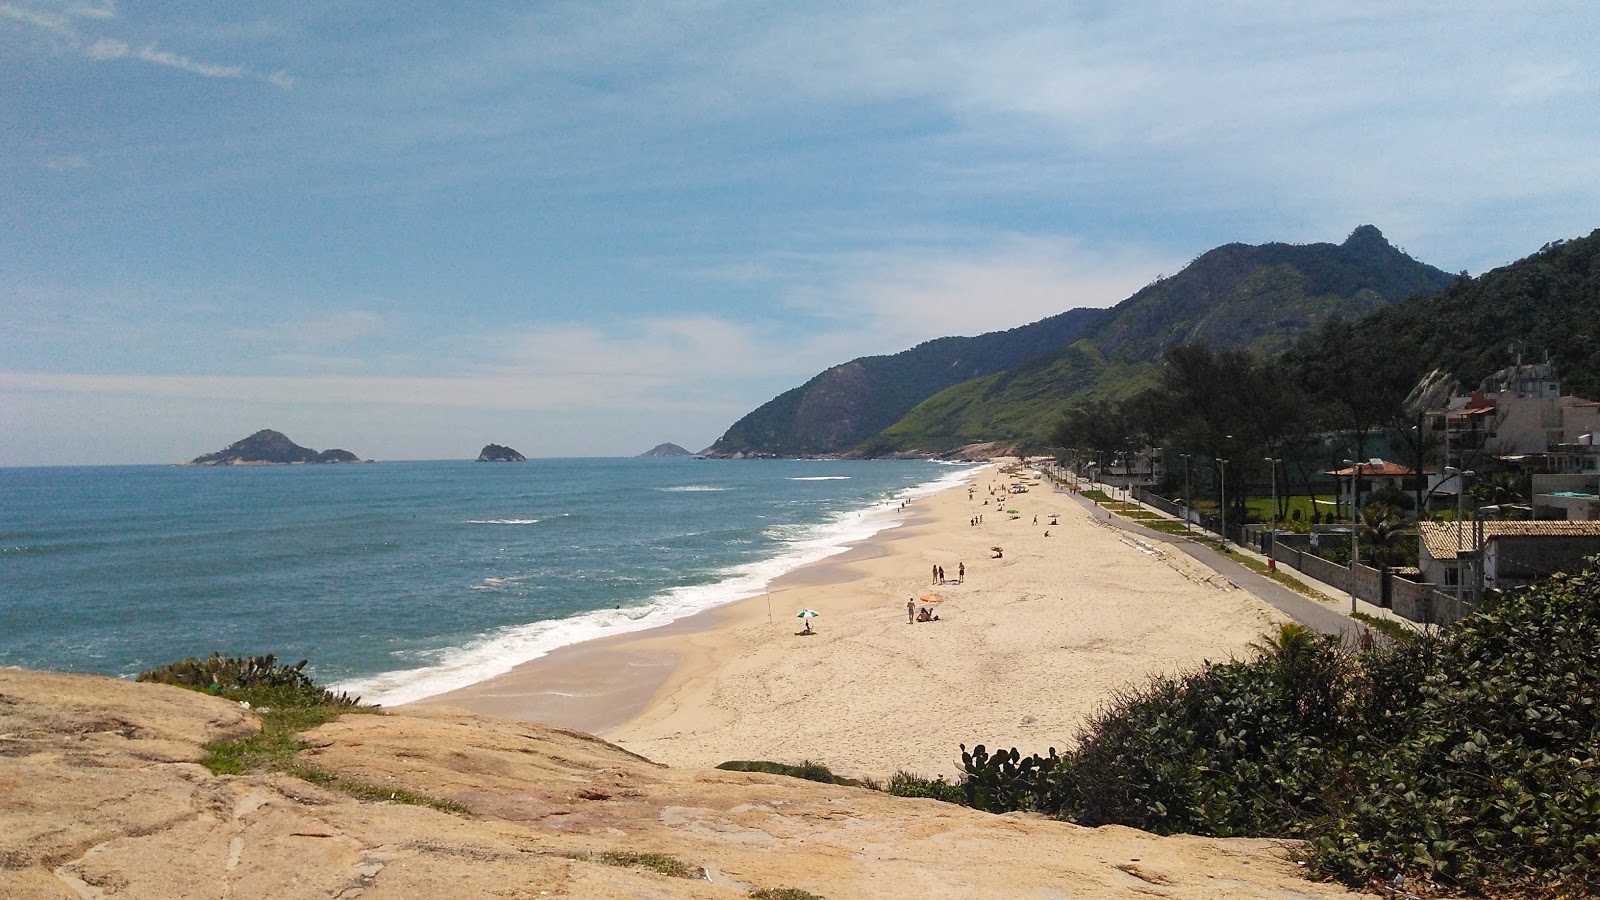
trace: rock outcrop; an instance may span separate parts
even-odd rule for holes
[[[346,450],[332,449],[319,452],[299,445],[280,432],[269,430],[262,430],[232,444],[220,451],[195,458],[189,464],[198,465],[251,465],[340,463],[361,462],[360,458]]]
[[[281,774],[215,775],[203,766],[203,742],[238,738],[259,727],[257,716],[233,703],[184,689],[98,677],[0,670],[0,897],[21,899],[257,897],[423,897],[744,898],[757,888],[796,888],[829,898],[1003,898],[1021,897],[1314,898],[1341,895],[1341,889],[1301,879],[1278,841],[1156,836],[1120,827],[1090,829],[1024,815],[996,816],[947,804],[764,774],[668,769],[587,734],[439,708],[399,708],[386,715],[351,715],[306,733],[302,759],[344,778],[456,801],[471,811],[465,815],[356,797]],[[605,853],[664,854],[704,874],[688,879],[603,862]]]
[[[674,443],[660,443],[650,450],[640,454],[639,457],[671,457],[694,456],[694,453]]]
[[[476,462],[525,462],[526,458],[519,452],[509,447],[491,443],[484,447],[477,458]]]

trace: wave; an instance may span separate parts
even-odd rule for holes
[[[654,489],[663,492],[717,492],[729,490],[727,487],[706,485],[684,485],[680,486],[660,487]]]
[[[790,477],[785,480],[793,481],[818,481],[841,480],[849,480],[852,476],[802,476],[798,477]]]
[[[544,656],[561,647],[600,638],[655,628],[707,610],[766,592],[773,580],[793,570],[838,554],[882,531],[902,524],[896,513],[901,503],[937,493],[965,482],[979,464],[971,464],[929,481],[901,488],[864,507],[843,511],[816,525],[786,527],[771,536],[777,540],[772,556],[724,569],[717,582],[676,587],[657,594],[640,606],[584,612],[565,618],[500,628],[458,647],[444,648],[428,654],[434,664],[342,682],[333,687],[387,706],[406,703],[469,686],[507,672],[515,666]]]
[[[531,525],[539,523],[540,519],[489,519],[487,520],[467,520],[465,524],[509,525]]]

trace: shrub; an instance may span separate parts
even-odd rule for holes
[[[836,777],[826,765],[807,760],[797,765],[766,761],[755,761],[735,760],[718,764],[716,768],[729,771],[754,772],[782,775],[824,783],[855,785],[859,782]]]
[[[1186,676],[1161,679],[1116,699],[1081,731],[1076,749],[1062,756],[1022,758],[1015,750],[989,755],[980,746],[969,756],[959,793],[969,804],[991,810],[1034,808],[1088,825],[1123,824],[1163,833],[1305,837],[1302,855],[1313,871],[1357,887],[1404,878],[1475,894],[1600,897],[1600,642],[1600,556],[1585,571],[1502,597],[1435,637],[1419,635],[1354,655],[1300,626],[1287,626],[1251,660],[1213,664]]]
[[[941,776],[931,780],[915,774],[900,771],[891,777],[887,791],[894,796],[921,798],[927,798],[965,805],[966,797],[961,784],[948,782]]]
[[[353,707],[359,705],[359,698],[343,693],[336,694],[318,685],[303,671],[308,660],[302,660],[294,666],[279,665],[274,654],[241,658],[224,657],[214,651],[208,659],[189,658],[139,673],[136,680],[178,686],[209,693],[229,699],[245,701],[257,706],[294,707],[325,705]]]

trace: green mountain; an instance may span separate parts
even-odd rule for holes
[[[1212,348],[1241,347],[1277,353],[1326,321],[1352,319],[1449,284],[1454,276],[1415,260],[1388,243],[1376,227],[1363,224],[1341,244],[1229,244],[1203,254],[1177,274],[1151,284],[1108,311],[1079,339],[995,373],[958,384],[928,398],[864,445],[870,455],[911,450],[944,451],[969,443],[1041,440],[1071,402],[1090,398],[1119,399],[1155,382],[1157,361],[1165,350],[1181,343],[1198,343]]]
[[[1326,328],[1287,355],[1312,390],[1330,384],[1359,359],[1363,380],[1378,381],[1368,393],[1402,398],[1423,376],[1438,368],[1470,388],[1492,373],[1512,363],[1519,352],[1530,362],[1554,361],[1565,392],[1592,399],[1600,398],[1600,229],[1580,238],[1553,242],[1524,259],[1473,278],[1459,278],[1443,290],[1376,312],[1346,326]]]
[[[941,390],[967,380],[997,372],[1077,339],[1105,310],[1077,309],[1010,330],[971,337],[945,337],[896,354],[859,358],[827,370],[801,386],[784,393],[738,420],[705,453],[709,456],[797,456],[834,453],[850,449],[900,419],[916,405]]]

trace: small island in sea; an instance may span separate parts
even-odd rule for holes
[[[216,452],[197,457],[188,465],[246,465],[354,463],[363,461],[354,454],[342,449],[329,449],[320,452],[298,445],[285,435],[273,430],[263,429]]]
[[[650,450],[640,454],[639,457],[667,457],[694,456],[692,452],[674,443],[661,443]]]
[[[478,462],[526,462],[526,457],[510,447],[492,443],[485,446],[481,451],[476,460]]]

